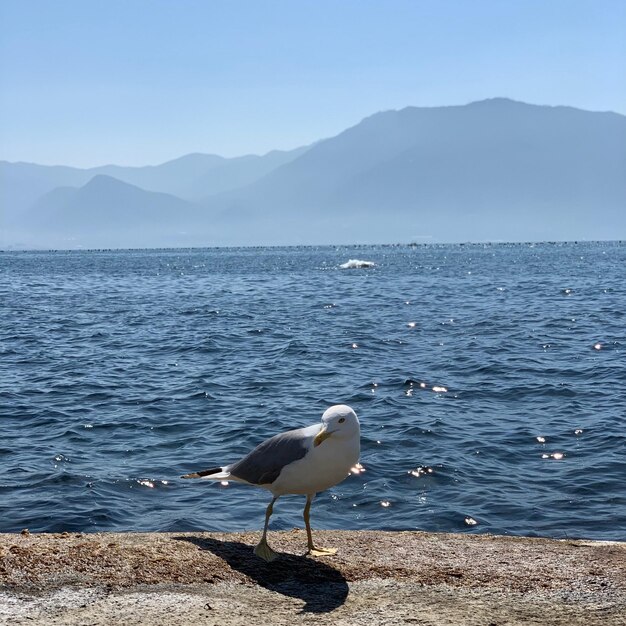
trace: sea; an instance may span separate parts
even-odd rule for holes
[[[361,463],[344,482],[316,496],[311,515],[313,528],[440,531],[611,540],[626,540],[626,242],[361,246],[24,252],[0,252],[0,531],[237,531],[261,528],[270,496],[267,490],[233,483],[181,480],[181,474],[235,461],[270,435],[318,422],[325,408],[341,402],[352,406],[361,420]],[[302,527],[303,496],[285,496],[276,503],[270,529]]]

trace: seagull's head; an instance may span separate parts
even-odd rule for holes
[[[320,431],[316,436],[314,440],[314,445],[317,446],[330,437],[341,439],[349,439],[360,434],[360,428],[359,421],[356,414],[352,408],[346,405],[334,405],[325,411],[322,417],[322,427]]]

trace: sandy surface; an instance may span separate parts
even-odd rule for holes
[[[408,532],[316,532],[319,544],[340,549],[335,557],[311,558],[303,555],[306,538],[303,531],[271,533],[271,545],[285,554],[269,565],[251,553],[259,534],[230,534],[210,533],[0,534],[0,624],[207,624],[223,626],[250,624],[304,624],[365,625],[388,624],[504,626],[518,624],[626,624],[626,543],[596,542]]]

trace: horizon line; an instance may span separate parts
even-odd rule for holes
[[[519,241],[493,240],[448,242],[423,242],[425,241],[362,243],[291,244],[250,244],[228,245],[184,246],[144,247],[138,247],[50,248],[8,248],[0,247],[0,254],[23,253],[81,253],[86,252],[101,253],[118,252],[183,251],[250,249],[320,248],[343,248],[400,247],[456,246],[513,246],[536,245],[552,245],[567,244],[571,245],[590,244],[626,244],[626,239],[584,239],[562,239],[527,240]]]

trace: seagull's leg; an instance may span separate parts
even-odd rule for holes
[[[308,549],[307,554],[314,556],[328,556],[336,554],[337,550],[336,549],[316,548],[313,542],[310,524],[310,509],[312,501],[316,494],[308,494],[306,504],[303,513],[306,528],[308,544]]]
[[[254,550],[254,553],[261,558],[268,562],[272,561],[278,557],[278,553],[271,549],[267,542],[267,534],[269,521],[273,511],[273,506],[278,497],[279,496],[272,497],[272,499],[266,510],[265,524],[261,540]]]

